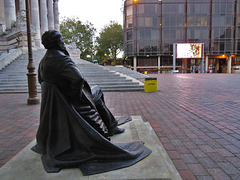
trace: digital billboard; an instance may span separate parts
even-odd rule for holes
[[[176,58],[202,58],[203,54],[202,51],[203,53],[203,44],[201,43],[178,43],[180,44],[176,44]]]

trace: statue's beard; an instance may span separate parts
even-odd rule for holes
[[[60,51],[64,52],[64,54],[69,56],[69,54],[64,43],[62,42],[58,44],[58,50],[62,50]]]
[[[58,47],[58,49],[63,51],[67,50],[66,49],[64,42],[60,41],[58,44],[59,49]]]

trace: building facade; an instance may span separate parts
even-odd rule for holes
[[[124,38],[125,58],[134,69],[138,71],[151,70],[156,70],[160,72],[172,72],[173,68],[173,52],[175,43],[204,43],[204,59],[194,58],[184,58],[176,60],[176,70],[179,72],[197,72],[222,73],[235,73],[240,72],[240,0],[126,0],[124,6]],[[204,68],[199,69],[200,66]]]
[[[5,51],[13,48],[22,47],[27,47],[27,39],[26,30],[27,32],[26,23],[26,3],[25,5],[26,0],[0,0],[0,51]],[[30,20],[31,24],[32,38],[34,47],[41,47],[41,36],[45,31],[53,29],[59,30],[59,19],[58,0],[29,0]]]

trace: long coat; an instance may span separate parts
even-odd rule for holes
[[[95,107],[98,102],[92,98],[91,88],[85,80],[68,54],[58,50],[48,50],[39,65],[38,77],[42,88],[42,98],[40,116],[40,122],[37,134],[37,144],[31,149],[41,154],[44,167],[47,172],[59,172],[62,168],[79,167],[84,175],[89,175],[117,169],[132,165],[149,155],[151,151],[145,147],[142,141],[119,144],[112,144],[104,135],[106,127],[103,127],[104,123],[99,123],[99,130],[90,123],[85,117],[95,118],[95,114],[99,114],[95,108]],[[93,114],[87,112],[94,110]],[[85,113],[89,115],[84,116]],[[89,109],[85,107],[91,107]]]

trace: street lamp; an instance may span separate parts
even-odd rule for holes
[[[38,104],[40,103],[40,101],[37,95],[36,75],[36,73],[34,72],[35,68],[33,62],[32,45],[31,32],[30,25],[30,21],[29,4],[29,0],[25,0],[26,8],[26,14],[27,28],[27,32],[28,50],[28,63],[27,67],[28,71],[27,75],[28,77],[28,86],[29,96],[27,100],[27,104],[29,105]]]

